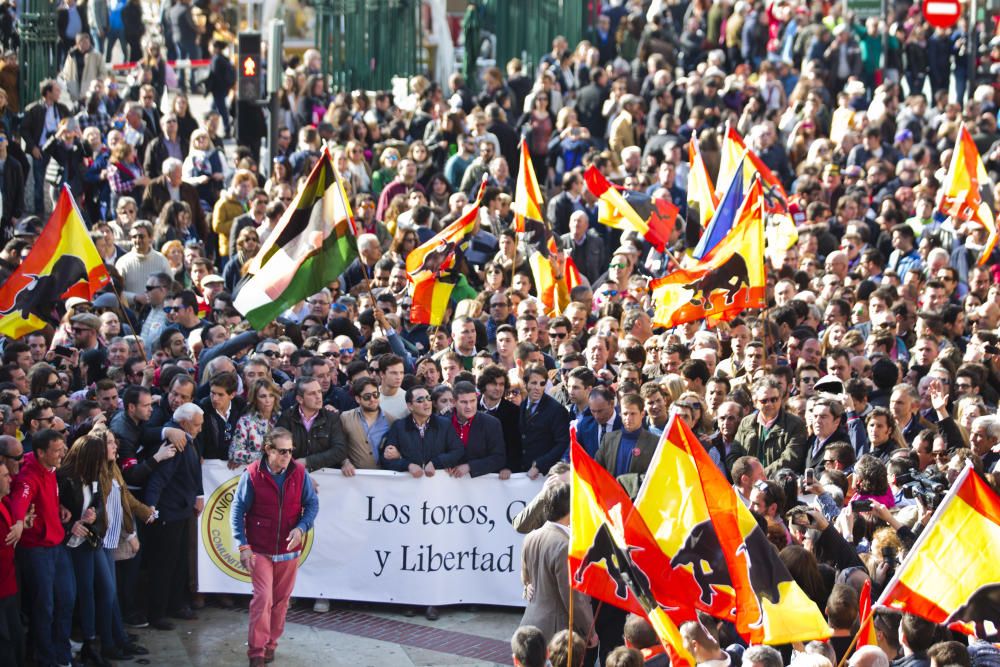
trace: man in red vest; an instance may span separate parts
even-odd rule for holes
[[[251,575],[253,595],[249,610],[249,625],[248,654],[250,667],[258,667],[273,661],[278,639],[282,635],[288,603],[294,586],[299,558],[307,533],[312,527],[319,510],[319,501],[312,482],[303,465],[293,460],[292,453],[294,448],[291,431],[277,426],[265,439],[264,456],[250,465],[244,472],[239,482],[232,510],[232,526],[235,540],[239,543],[241,562]]]

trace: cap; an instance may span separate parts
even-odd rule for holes
[[[21,219],[15,227],[14,234],[15,237],[24,236],[34,237],[39,235],[44,225],[40,218],[32,215]]]
[[[814,386],[815,391],[824,393],[841,394],[844,392],[844,388],[843,383],[840,378],[834,375],[827,375],[820,379]]]
[[[707,68],[703,74],[703,79],[706,80],[712,78],[725,79],[725,72],[717,66],[713,66]]]
[[[852,165],[843,170],[843,175],[849,177],[857,177],[859,178],[864,176],[864,170],[860,166],[856,165]]]
[[[896,143],[900,143],[904,141],[913,139],[913,133],[908,129],[904,129],[896,133],[894,141]]]
[[[833,175],[835,176],[840,174],[841,171],[838,165],[832,163],[828,163],[824,168],[824,174]]]
[[[67,309],[71,309],[76,307],[82,304],[88,304],[92,303],[88,300],[80,297],[69,297],[66,302]]]
[[[203,286],[214,283],[224,283],[224,279],[220,276],[216,274],[210,274],[203,277],[200,282],[200,285]]]
[[[96,297],[93,303],[94,309],[114,309],[119,308],[120,304],[116,296],[110,293],[103,293]]]
[[[73,316],[70,320],[72,324],[80,325],[92,329],[96,331],[99,330],[102,323],[99,317],[91,313],[82,313]]]

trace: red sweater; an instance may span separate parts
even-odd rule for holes
[[[17,593],[17,583],[16,579],[14,547],[5,544],[4,539],[0,538],[0,599],[11,597]],[[14,522],[11,517],[7,504],[10,498],[5,498],[0,503],[0,536],[5,538]]]
[[[50,547],[60,545],[66,535],[60,519],[58,488],[55,472],[46,468],[37,461],[33,452],[29,452],[25,456],[23,465],[18,475],[14,480],[10,496],[10,510],[15,522],[24,519],[30,505],[35,504],[36,517],[31,528],[25,527],[19,546],[26,547]]]

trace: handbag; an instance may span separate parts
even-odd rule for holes
[[[118,542],[112,553],[113,560],[117,562],[131,559],[137,555],[138,549],[133,547],[124,530],[124,523],[120,532]],[[133,527],[135,524],[135,518],[130,508],[125,501],[123,492],[122,506],[124,512],[128,512],[133,521]]]
[[[113,560],[117,562],[131,559],[137,555],[138,549],[134,548],[129,540],[127,535],[122,531],[119,537],[118,543],[112,553]]]

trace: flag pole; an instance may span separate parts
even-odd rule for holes
[[[568,569],[569,587],[568,614],[568,627],[569,635],[567,661],[567,665],[573,666],[574,622],[574,602],[573,573],[571,569]]]

